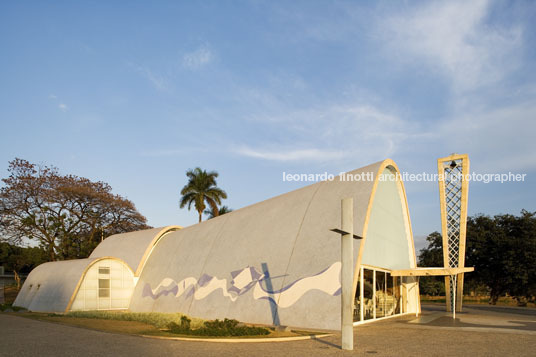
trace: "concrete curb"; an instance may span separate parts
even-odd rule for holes
[[[306,340],[321,338],[333,335],[334,334],[323,334],[319,335],[302,336],[290,337],[268,338],[210,338],[212,339],[204,338],[176,337],[155,336],[147,335],[140,335],[141,337],[157,339],[169,340],[188,341],[205,342],[228,343],[254,343],[277,342],[286,342]]]

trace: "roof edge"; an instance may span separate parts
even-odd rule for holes
[[[118,261],[122,263],[134,274],[134,273],[130,266],[123,260],[119,258],[110,256],[105,257],[92,258],[90,259],[94,259],[88,264],[87,265],[82,273],[67,305],[65,309],[64,313],[67,313],[70,309],[78,292],[83,281],[90,267],[91,267],[96,263],[103,260],[109,259]]]
[[[139,277],[152,250],[158,243],[161,238],[167,233],[179,230],[183,228],[182,226],[174,225],[164,227],[156,234],[147,247],[134,272],[134,276]]]
[[[362,237],[359,250],[359,254],[357,259],[354,274],[353,289],[354,295],[357,288],[357,281],[359,274],[358,270],[361,265],[365,244],[366,244],[368,227],[373,204],[381,174],[386,168],[390,166],[394,168],[399,175],[400,171],[396,163],[391,159],[389,158],[382,161],[374,177],[374,183],[370,195],[362,233]],[[404,183],[400,177],[399,194],[403,201],[402,203],[405,210],[405,216],[407,219],[409,239],[411,244],[411,250],[410,254],[412,255],[414,268],[416,265],[416,255],[410,215]]]

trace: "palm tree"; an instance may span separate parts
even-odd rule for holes
[[[223,205],[225,206],[221,206],[218,210],[218,215],[216,216],[219,216],[233,211],[234,210],[228,207],[229,206]],[[212,219],[212,218],[216,217],[213,211],[209,209],[207,209],[203,212],[208,216],[208,219]]]
[[[219,174],[215,171],[208,172],[198,167],[192,170],[191,169],[186,172],[188,179],[188,183],[181,190],[180,208],[184,208],[187,204],[190,211],[192,203],[199,215],[199,222],[202,222],[202,214],[206,207],[207,209],[206,203],[210,207],[215,217],[219,215],[218,207],[221,203],[221,200],[227,198],[226,192],[217,187],[216,180]]]

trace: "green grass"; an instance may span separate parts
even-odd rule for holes
[[[179,313],[158,313],[154,312],[142,313],[114,311],[74,311],[63,315],[67,317],[99,319],[109,320],[130,321],[140,322],[154,326],[158,328],[166,328],[171,323],[181,324],[181,317],[186,316]],[[196,318],[192,318],[191,325],[194,328],[199,328],[203,326],[204,320]]]
[[[12,306],[12,304],[10,303],[6,303],[4,304],[0,304],[0,311],[4,311],[8,309],[10,309],[16,312],[23,310],[27,310],[21,307]]]
[[[107,312],[102,311],[90,311],[86,312],[74,312],[67,314],[60,314],[29,312],[19,315],[21,317],[102,331],[117,333],[137,335],[167,337],[214,338],[224,337],[229,338],[255,338],[259,337],[272,338],[308,336],[325,333],[310,331],[278,331],[271,327],[267,328],[243,325],[235,320],[224,320],[206,321],[199,319],[190,320],[186,315],[176,314],[152,313]],[[172,319],[178,322],[170,322],[166,328],[162,328],[163,323]],[[179,326],[180,332],[176,328],[172,333],[170,327]],[[191,331],[184,331],[187,327]]]

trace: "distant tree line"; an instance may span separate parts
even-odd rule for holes
[[[37,165],[22,159],[15,159],[9,163],[9,178],[2,179],[3,185],[0,189],[0,240],[18,246],[31,243],[44,251],[48,261],[81,258],[88,257],[103,237],[113,234],[138,230],[148,228],[145,217],[139,213],[131,201],[113,193],[111,187],[106,183],[99,181],[95,182],[83,177],[60,174],[57,168],[50,166]]]
[[[484,292],[490,295],[490,304],[495,304],[500,296],[508,295],[516,299],[520,305],[536,301],[536,212],[529,212],[523,209],[519,216],[505,214],[492,217],[484,215],[477,215],[468,218],[466,244],[466,266],[475,268],[474,272],[465,274],[465,291]],[[428,246],[420,251],[419,260],[419,265],[424,267],[443,266],[442,236],[437,232],[433,232],[427,238]],[[421,279],[421,293],[425,294],[436,295],[444,294],[444,278],[429,278]]]
[[[32,269],[41,264],[47,261],[48,257],[45,250],[39,247],[21,247],[4,242],[0,242],[0,263],[5,269],[7,271],[13,272],[18,289],[20,289],[21,283],[21,274],[29,274]]]

